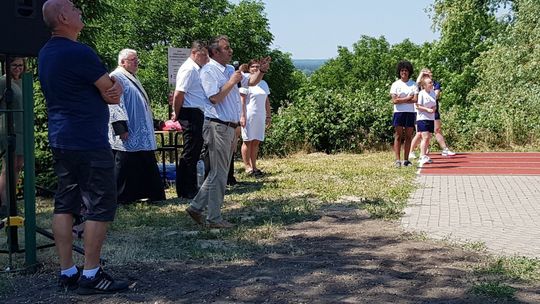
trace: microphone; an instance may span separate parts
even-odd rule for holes
[[[239,61],[233,61],[232,64],[236,72],[239,69],[240,65]],[[240,81],[238,84],[237,82],[237,87],[240,88],[242,87]]]

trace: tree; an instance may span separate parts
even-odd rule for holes
[[[267,55],[269,52],[269,47],[273,40],[273,36],[269,29],[269,23],[264,12],[264,4],[260,1],[248,1],[244,0],[237,5],[233,5],[229,13],[214,21],[213,31],[213,35],[225,34],[229,37],[231,45],[234,51],[233,57],[240,62],[247,62],[252,59]]]
[[[469,95],[469,99],[474,101],[473,113],[478,117],[478,126],[472,136],[491,145],[504,146],[537,144],[540,140],[538,136],[540,129],[540,47],[537,43],[540,39],[540,7],[536,0],[517,0],[514,4],[516,8],[515,13],[515,22],[506,31],[501,33],[495,40],[493,47],[485,52],[475,60],[475,65],[478,69],[479,81]]]
[[[345,89],[353,91],[362,88],[372,89],[376,88],[389,87],[391,83],[396,79],[396,65],[401,60],[410,60],[413,64],[420,61],[421,48],[407,39],[400,43],[392,46],[388,43],[384,37],[375,38],[367,36],[362,36],[360,40],[353,44],[352,51],[344,47],[338,47],[338,57],[330,60],[325,64],[311,76],[311,84],[320,87],[331,89]]]
[[[272,98],[274,106],[282,104],[281,98],[287,98],[288,90],[292,90],[297,82],[289,55],[270,49],[273,37],[269,29],[269,24],[264,12],[263,1],[245,0],[233,5],[226,0],[155,0],[151,1],[129,0],[74,0],[75,4],[83,10],[83,17],[86,25],[82,32],[79,40],[93,47],[111,71],[117,64],[117,54],[121,49],[130,48],[137,50],[141,61],[139,76],[152,101],[152,106],[156,118],[167,119],[167,95],[170,90],[167,79],[167,47],[190,47],[192,41],[199,39],[207,40],[216,35],[227,34],[234,49],[234,59],[244,63],[251,59],[272,55],[276,58],[267,77],[272,87]],[[36,118],[36,133],[41,142],[46,143],[47,119],[44,100],[41,94],[36,94],[36,108],[42,111]],[[48,145],[37,145],[37,172],[41,177],[46,172],[51,173],[52,163]]]
[[[267,54],[272,57],[271,67],[268,73],[264,77],[265,80],[269,85],[271,92],[270,97],[271,107],[274,112],[280,107],[290,101],[290,93],[294,91],[302,85],[303,81],[306,81],[305,76],[301,73],[296,73],[296,70],[288,53],[284,53],[278,50],[272,50]]]
[[[155,113],[164,120],[167,106],[166,97],[170,89],[166,80],[167,60],[167,47],[190,47],[192,41],[199,39],[207,40],[216,35],[227,35],[234,51],[234,60],[247,63],[250,59],[268,56],[271,52],[269,47],[272,42],[273,37],[269,29],[269,24],[264,12],[264,4],[260,1],[242,1],[236,5],[224,0],[162,0],[148,1],[126,0],[107,0],[113,8],[94,25],[100,28],[96,43],[98,52],[103,55],[111,68],[116,65],[116,55],[119,50],[128,47],[137,50],[142,63],[138,75],[154,103]],[[284,57],[278,53],[274,54],[281,59],[272,65],[272,74],[281,76],[288,79],[292,73],[292,62],[289,57]],[[276,85],[272,90],[273,99],[286,97],[287,93],[282,91],[291,87]],[[281,103],[276,101],[276,105]]]
[[[311,78],[312,84],[326,88],[355,90],[361,87],[369,87],[373,88],[383,85],[388,81],[389,75],[396,74],[388,67],[395,66],[395,62],[390,63],[390,45],[384,37],[375,38],[367,36],[362,36],[360,40],[353,44],[352,51],[344,47],[338,47],[338,56],[334,59],[329,60],[326,64],[313,74]]]
[[[492,42],[490,38],[495,36],[505,28],[506,24],[497,18],[495,13],[499,7],[509,1],[503,0],[436,0],[430,10],[433,15],[433,27],[441,32],[441,38],[435,45],[430,55],[438,68],[436,72],[445,87],[445,93],[443,97],[446,104],[452,104],[463,105],[467,102],[466,97],[476,82],[476,74],[472,64],[480,53],[489,49]]]

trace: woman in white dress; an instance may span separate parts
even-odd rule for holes
[[[260,142],[264,141],[265,133],[265,129],[270,125],[271,119],[271,110],[268,96],[270,92],[268,85],[263,79],[255,86],[240,89],[242,110],[240,120],[243,143],[241,149],[242,158],[245,166],[246,172],[251,175],[260,176],[264,173],[257,168],[256,163]],[[251,60],[248,65],[250,74],[256,73],[260,69],[260,64],[258,60]]]

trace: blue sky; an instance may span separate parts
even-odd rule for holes
[[[416,0],[410,1],[396,0],[274,0],[263,0],[274,38],[273,47],[292,54],[292,59],[325,59],[335,57],[337,53],[337,46],[351,47],[363,35],[375,37],[383,36],[392,44],[398,43],[407,38],[418,44],[438,39],[439,34],[433,32],[431,28],[432,22],[425,9],[432,5],[434,0]],[[238,0],[230,0],[234,3],[238,3]]]

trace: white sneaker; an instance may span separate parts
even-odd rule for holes
[[[420,156],[418,163],[418,167],[422,167],[423,165],[427,163],[429,164],[433,163],[433,160],[426,155],[421,155],[423,156]]]
[[[456,155],[456,153],[452,151],[447,148],[445,148],[441,153],[442,156],[452,156]]]
[[[408,158],[410,160],[415,159],[417,158],[415,153],[414,152],[410,152]]]

